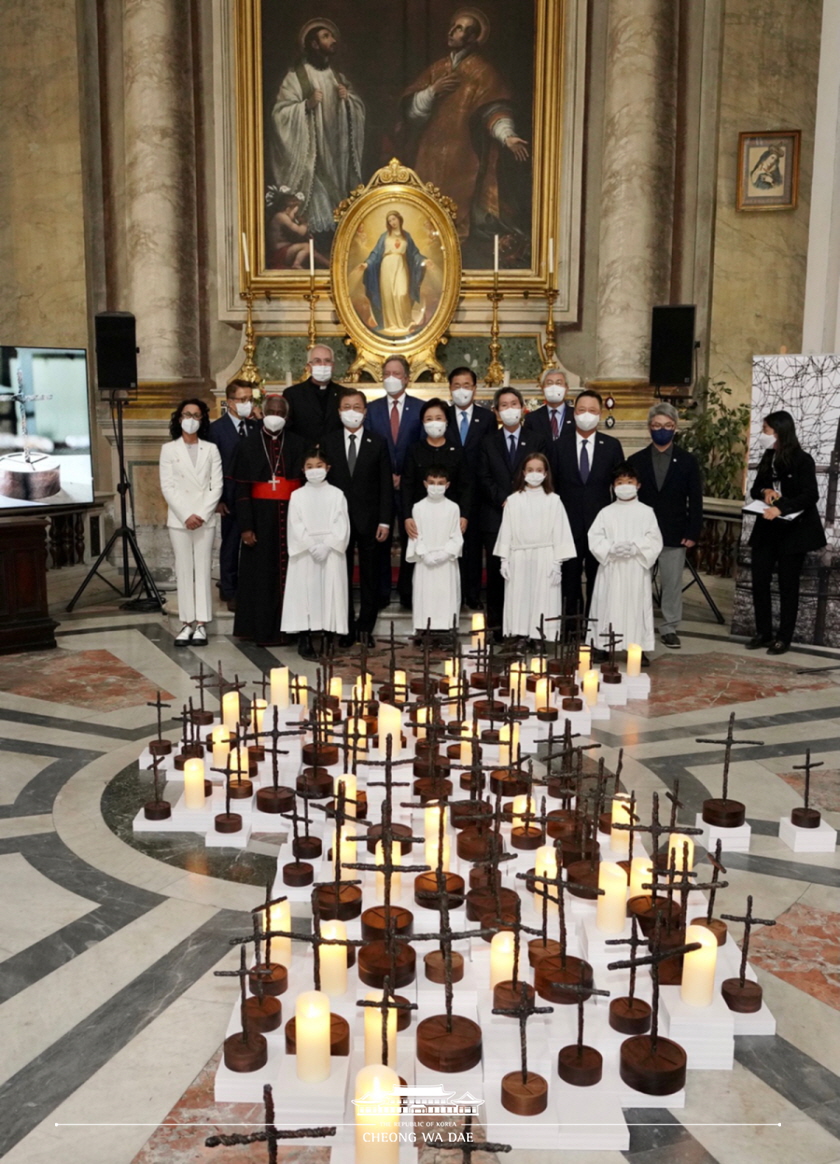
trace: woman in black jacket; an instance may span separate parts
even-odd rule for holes
[[[825,547],[826,539],[817,508],[819,495],[813,458],[800,447],[793,418],[787,411],[779,410],[765,417],[759,440],[765,450],[751,490],[752,498],[765,502],[764,514],[757,517],[750,539],[752,559],[752,578],[756,633],[746,645],[749,650],[767,647],[767,654],[777,655],[785,653],[790,647],[798,612],[800,579],[806,553]],[[771,598],[771,580],[774,567],[778,574],[780,612],[778,634],[773,633]],[[798,514],[789,521],[785,516]]]
[[[462,448],[445,437],[450,417],[449,407],[440,399],[434,398],[425,402],[420,413],[424,434],[423,438],[408,449],[403,466],[401,488],[406,529],[410,537],[416,537],[416,528],[411,514],[413,505],[426,496],[425,478],[430,468],[436,466],[446,467],[450,476],[450,484],[446,496],[460,507],[462,533],[466,527],[472,501],[472,487]]]

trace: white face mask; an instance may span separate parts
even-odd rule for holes
[[[242,419],[246,419],[251,416],[253,407],[252,401],[249,400],[245,401],[239,401],[235,403],[235,410],[238,417]]]
[[[318,383],[326,383],[331,379],[332,371],[332,366],[323,364],[313,364],[311,367],[311,378]]]
[[[445,494],[447,486],[444,484],[428,484],[426,487],[428,497],[433,499],[443,497]]]
[[[364,413],[358,411],[354,409],[347,409],[339,412],[339,416],[342,423],[347,429],[354,430],[360,427],[364,420]]]
[[[524,479],[526,484],[530,487],[535,488],[541,486],[545,480],[545,473],[541,471],[533,471],[525,474]]]
[[[758,442],[760,447],[764,450],[768,450],[774,448],[776,443],[777,438],[775,433],[765,433],[763,432],[758,435]]]
[[[625,501],[633,499],[637,496],[637,486],[630,484],[617,484],[614,488],[615,496],[620,500]]]
[[[519,407],[508,407],[501,410],[499,414],[502,423],[507,426],[513,426],[519,423],[522,415],[522,409]]]
[[[394,376],[386,376],[383,383],[386,393],[390,396],[397,396],[403,391],[404,385],[402,380]]]
[[[600,418],[600,414],[585,411],[575,413],[574,418],[576,426],[581,430],[587,432],[594,430],[598,425]]]
[[[558,384],[546,384],[543,390],[546,402],[550,404],[559,404],[564,400],[566,393],[566,386]]]
[[[264,426],[270,433],[279,433],[285,426],[286,422],[286,418],[277,414],[266,414],[263,419]]]
[[[474,389],[462,388],[457,388],[452,391],[452,397],[453,401],[457,407],[464,408],[468,407],[472,400],[474,393]]]
[[[428,437],[437,438],[444,436],[446,429],[446,422],[442,421],[429,421],[424,423],[424,429]]]
[[[192,417],[187,416],[187,417],[182,418],[180,424],[182,432],[192,436],[197,433],[200,427],[200,421]]]
[[[325,467],[317,467],[304,470],[307,482],[314,483],[321,483],[326,479],[327,471]]]

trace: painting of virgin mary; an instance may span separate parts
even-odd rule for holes
[[[363,284],[370,307],[371,318],[367,321],[370,328],[383,335],[394,337],[407,335],[423,326],[425,312],[421,297],[421,285],[431,260],[421,253],[409,232],[404,229],[404,217],[397,211],[389,211],[386,217],[386,228],[366,259],[359,267],[363,274]]]

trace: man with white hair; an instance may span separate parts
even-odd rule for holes
[[[682,615],[683,572],[686,554],[699,540],[702,528],[703,512],[702,475],[696,458],[674,442],[680,417],[674,406],[666,402],[658,402],[650,408],[647,420],[652,443],[628,458],[640,481],[638,500],[654,509],[664,545],[658,560],[662,619],[660,637],[664,646],[677,650],[681,645],[677,631]]]
[[[282,392],[291,407],[288,430],[303,438],[308,446],[318,444],[328,433],[341,431],[342,427],[339,415],[338,404],[341,385],[333,382],[334,356],[333,350],[325,344],[315,344],[307,354],[309,376],[306,380],[290,386]]]
[[[544,405],[525,416],[524,428],[540,437],[547,448],[551,449],[552,443],[558,439],[565,426],[574,426],[573,409],[567,406],[565,402],[568,386],[567,378],[564,371],[555,367],[549,367],[542,372],[538,382],[544,398]]]

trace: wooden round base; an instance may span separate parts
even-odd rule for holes
[[[558,838],[565,841],[578,835],[579,822],[574,811],[565,809],[553,809],[547,815],[546,825],[548,836],[554,839]],[[548,790],[551,795],[559,795],[559,793],[552,793],[550,784]]]
[[[721,828],[736,828],[744,824],[746,811],[745,805],[738,801],[727,799],[712,798],[703,802],[702,811],[702,820],[706,823]]]
[[[165,739],[155,739],[148,742],[148,748],[151,755],[159,757],[170,755],[172,751],[173,747],[172,741]]]
[[[555,707],[542,707],[537,709],[536,714],[537,720],[541,722],[556,722],[559,717],[558,709]]]
[[[472,867],[469,872],[469,889],[493,888],[495,886],[501,886],[502,880],[502,875],[499,869],[491,869],[486,866],[477,865]]]
[[[490,831],[479,831],[475,826],[462,829],[456,836],[456,853],[459,858],[468,862],[486,860],[490,858],[496,850],[500,853],[504,850],[504,844],[500,835]]]
[[[355,819],[360,821],[366,819],[367,815],[367,793],[363,790],[357,790],[355,797]],[[330,800],[326,807],[329,810],[334,810],[336,806],[335,800]]]
[[[505,704],[497,700],[477,700],[474,705],[475,712],[480,719],[487,719],[493,717],[499,717],[504,715],[506,710]]]
[[[518,980],[515,986],[511,980],[506,980],[496,984],[493,988],[493,1009],[515,1009],[520,1003],[522,999],[522,982]],[[535,1000],[535,990],[530,984],[526,984],[526,997],[530,1006]]]
[[[292,789],[282,786],[275,787],[272,786],[258,789],[256,796],[256,805],[258,810],[267,813],[277,814],[291,811],[295,805],[295,793]]]
[[[632,1035],[645,1034],[650,1029],[651,1019],[651,1006],[643,1000],[636,998],[631,999],[626,996],[612,999],[609,1005],[609,1024],[611,1028],[623,1034]]]
[[[821,822],[821,814],[818,810],[811,808],[807,808],[800,806],[792,810],[790,815],[791,823],[797,827],[809,829],[814,829],[818,828]]]
[[[498,745],[500,741],[500,734],[499,729],[491,728],[481,729],[480,738],[481,743],[493,745]]]
[[[607,684],[614,685],[620,684],[622,681],[622,677],[619,671],[611,671],[605,672],[602,667],[602,682]]]
[[[629,1087],[648,1095],[670,1095],[685,1087],[687,1058],[686,1053],[680,1045],[663,1037],[658,1037],[656,1051],[652,1048],[650,1035],[640,1035],[626,1039],[620,1048],[620,1077]]]
[[[563,711],[574,712],[579,712],[583,710],[583,700],[578,697],[567,697],[562,699],[562,703],[561,706]]]
[[[428,752],[415,758],[413,762],[412,774],[417,779],[430,777],[445,778],[451,767],[451,759],[437,752]]]
[[[489,913],[495,913],[497,908],[496,897],[493,890],[489,888],[470,889],[466,896],[466,906],[467,916],[470,921],[478,921]],[[502,886],[498,891],[498,903],[503,913],[515,911],[518,898],[517,891]]]
[[[183,771],[186,763],[188,759],[197,758],[203,758],[205,754],[203,746],[199,744],[182,746],[181,750],[174,760],[174,768],[179,771]]]
[[[262,745],[248,745],[247,751],[250,761],[256,763],[257,765],[265,760],[265,747]]]
[[[637,918],[640,929],[645,937],[650,937],[654,932],[657,914],[662,914],[663,923],[668,923],[668,915],[670,911],[670,923],[672,927],[679,925],[681,912],[679,904],[674,900],[669,904],[667,897],[655,898],[649,895],[640,895],[629,900],[627,908],[628,916]]]
[[[319,799],[331,795],[333,790],[333,781],[329,773],[323,768],[310,768],[305,769],[296,779],[296,789],[298,794],[309,799]]]
[[[528,784],[524,781],[517,779],[515,775],[506,771],[498,770],[492,770],[489,784],[491,792],[495,795],[500,792],[504,796],[512,797],[526,794],[529,790]]]
[[[144,816],[146,820],[158,821],[167,819],[171,817],[171,806],[169,802],[163,801],[149,801],[144,806]]]
[[[442,1073],[459,1073],[472,1069],[481,1061],[482,1049],[482,1030],[473,1020],[454,1014],[451,1021],[452,1030],[447,1030],[447,1019],[445,1015],[436,1015],[423,1020],[417,1025],[416,1044],[416,1056],[423,1066]]]
[[[265,996],[276,997],[285,993],[288,988],[288,971],[284,965],[272,962],[269,966],[263,963],[252,967],[249,973],[249,985],[252,993],[257,994],[258,983],[262,985],[262,992]]]
[[[578,835],[573,835],[567,838],[562,850],[562,866],[567,869],[582,862],[588,864],[597,863],[600,855],[600,843],[589,838]]]
[[[721,994],[729,1009],[737,1013],[755,1013],[761,1009],[763,993],[761,985],[755,981],[747,980],[742,985],[739,978],[731,978],[723,981],[721,985]]]
[[[216,815],[214,822],[215,831],[224,834],[232,834],[241,831],[242,827],[242,816],[237,813],[223,813]]]
[[[239,1073],[248,1073],[261,1069],[267,1063],[267,1042],[263,1035],[255,1032],[249,1034],[247,1041],[243,1038],[242,1032],[238,1032],[225,1039],[223,1050],[224,1065],[230,1070]]]
[[[302,752],[302,758],[305,765],[328,767],[338,763],[339,751],[337,745],[308,743],[303,745]]]
[[[302,887],[313,884],[314,878],[314,866],[307,862],[298,861],[285,864],[282,868],[282,883],[291,887]]]
[[[568,892],[574,896],[594,900],[589,891],[598,888],[599,867],[597,862],[593,865],[589,860],[575,861],[567,867],[567,884]]]
[[[507,1074],[501,1080],[501,1103],[505,1109],[519,1116],[534,1116],[546,1110],[548,1099],[548,1083],[543,1077],[533,1072],[527,1072],[526,1080],[523,1080],[522,1071],[518,1070]]]
[[[539,827],[529,826],[527,828],[523,826],[516,826],[511,831],[511,844],[514,849],[527,851],[537,849],[544,843],[545,835]]]
[[[560,953],[560,945],[558,940],[537,938],[528,942],[528,959],[530,967],[535,967],[544,957],[559,957]]]
[[[560,955],[544,957],[538,961],[534,968],[534,983],[536,991],[541,998],[563,1005],[577,1005],[578,996],[571,992],[556,988],[555,983],[574,985],[582,983],[585,988],[593,985],[593,971],[591,966],[582,959],[567,954],[564,967]]]
[[[495,909],[479,917],[479,927],[484,930],[506,931],[514,932],[517,924],[517,912],[512,909],[503,910],[498,914]],[[482,940],[489,944],[492,940],[494,933],[487,933],[482,936]]]
[[[413,930],[413,915],[410,910],[399,906],[391,905],[387,913],[385,905],[377,905],[364,910],[361,916],[361,937],[367,941],[375,941],[382,940],[388,927],[389,919],[395,934],[409,936]]]
[[[364,984],[382,990],[385,977],[390,977],[392,989],[405,986],[414,981],[416,976],[416,952],[408,943],[399,943],[397,948],[395,974],[391,975],[391,959],[385,943],[381,941],[374,941],[359,949],[358,958],[358,970],[359,978]]]
[[[412,1011],[405,1009],[399,1009],[397,1012],[397,1031],[401,1032],[409,1028],[411,1024],[411,1019]],[[405,1004],[410,1000],[404,996],[394,994],[393,998],[396,1002]]]
[[[314,836],[304,835],[292,840],[292,852],[296,859],[307,861],[316,859],[322,855],[323,845],[321,838]]]
[[[438,890],[436,872],[419,873],[415,878],[414,885],[414,899],[416,904],[423,908],[437,910],[438,906],[437,894]],[[463,878],[456,874],[444,872],[444,890],[447,906],[450,910],[463,907],[465,899],[465,883]]]
[[[350,1052],[350,1030],[349,1023],[341,1016],[330,1013],[330,1052],[331,1056],[339,1057],[348,1056]],[[293,1016],[285,1025],[285,1044],[286,1054],[291,1055],[296,1054],[296,1021]]]
[[[404,838],[412,836],[411,827],[400,824],[392,824],[392,833],[394,841],[400,839],[400,850],[402,857],[411,853],[413,842]],[[376,824],[367,829],[367,852],[375,854],[377,842],[381,839],[382,824]]]
[[[572,1086],[586,1087],[593,1086],[601,1081],[603,1069],[603,1061],[601,1053],[591,1046],[572,1044],[561,1048],[558,1055],[558,1076]]]
[[[355,885],[341,884],[339,890],[339,898],[337,903],[335,896],[335,889],[333,885],[322,885],[314,890],[313,896],[317,903],[322,920],[331,920],[335,919],[346,921],[359,917],[362,911],[362,893],[359,887]]]
[[[214,721],[214,713],[205,709],[193,709],[190,715],[191,722],[199,726],[210,726]]]
[[[252,996],[247,999],[245,1005],[246,1019],[249,1029],[262,1033],[270,1032],[279,1028],[282,1022],[282,1004],[278,998],[270,996],[260,998]]]
[[[231,800],[240,800],[250,799],[253,795],[253,782],[249,779],[245,778],[240,780],[231,779],[229,785],[229,793]]]
[[[493,807],[486,800],[459,800],[450,804],[450,818],[453,827],[458,830],[468,827],[478,827],[483,821],[489,822],[493,815]]]
[[[444,956],[440,950],[432,950],[424,956],[425,977],[430,981],[439,984],[445,984],[446,978]],[[464,976],[464,960],[463,955],[456,951],[452,951],[451,959],[452,973],[452,983],[461,982]]]
[[[718,947],[725,945],[728,931],[727,923],[717,918],[708,919],[704,916],[690,920],[690,924],[703,926],[708,929],[715,935]]]
[[[413,786],[413,791],[422,804],[440,800],[447,800],[451,797],[453,790],[452,782],[447,779],[427,776],[416,779]]]

